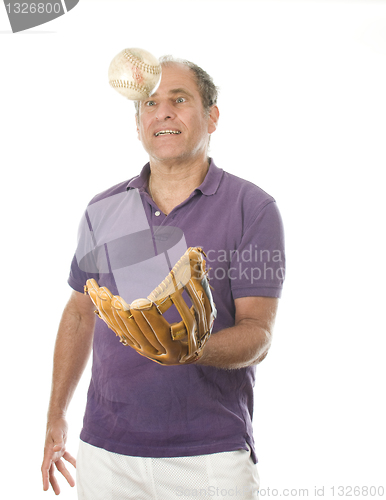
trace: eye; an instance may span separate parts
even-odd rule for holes
[[[144,104],[149,107],[151,106],[154,106],[155,105],[155,101],[148,101]]]
[[[182,97],[180,97],[176,99],[176,102],[179,103],[185,102],[185,99]]]

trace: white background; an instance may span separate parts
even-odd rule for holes
[[[97,192],[137,174],[147,158],[136,137],[133,106],[110,88],[107,82],[107,68],[113,56],[125,47],[143,47],[158,57],[167,54],[190,59],[208,70],[220,88],[220,125],[212,138],[211,153],[219,167],[253,181],[276,198],[286,229],[288,270],[271,352],[257,370],[256,398],[254,422],[262,489],[308,489],[312,499],[315,487],[324,489],[324,498],[332,498],[332,486],[385,486],[385,336],[384,311],[385,288],[384,188],[386,113],[386,1],[264,1],[242,0],[146,1],[81,0],[74,9],[57,20],[25,32],[12,35],[4,7],[0,6],[0,89],[2,281],[1,419],[3,468],[0,495],[8,499],[53,498],[53,492],[42,493],[40,473],[56,329],[70,290],[66,282],[71,259],[75,248],[78,222],[87,202]],[[87,371],[75,396],[68,417],[70,428],[68,450],[76,455],[89,375]],[[77,494],[62,481],[62,499],[75,499]]]

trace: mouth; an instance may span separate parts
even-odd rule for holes
[[[176,130],[163,130],[156,132],[154,135],[157,137],[163,135],[177,135],[181,134],[181,132]]]

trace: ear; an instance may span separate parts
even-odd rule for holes
[[[137,131],[137,138],[140,140],[139,122],[139,118],[138,114],[135,114],[136,127]]]
[[[211,134],[216,130],[220,114],[217,105],[213,105],[211,108],[208,119],[208,133]]]

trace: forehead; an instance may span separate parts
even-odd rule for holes
[[[188,67],[178,63],[171,63],[162,67],[162,75],[160,84],[157,90],[153,95],[155,96],[164,93],[171,93],[177,89],[184,89],[193,94],[199,95],[199,93],[195,77],[193,71]]]

